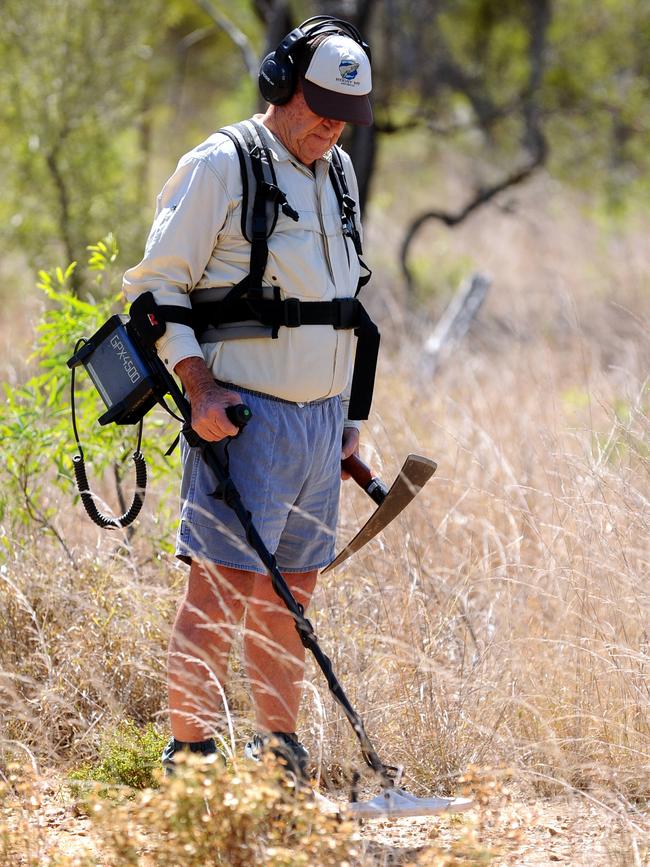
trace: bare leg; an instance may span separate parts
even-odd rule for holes
[[[217,726],[223,704],[218,684],[223,688],[226,681],[229,653],[235,629],[243,615],[246,599],[250,594],[256,577],[253,573],[192,561],[186,594],[180,604],[169,641],[168,674],[168,690],[171,728],[173,736],[178,740],[189,742],[202,741],[212,736]]]
[[[269,575],[256,575],[246,613],[244,645],[247,672],[254,695],[257,727],[262,731],[295,732],[301,694],[305,652],[295,627],[293,618],[282,601],[275,593]],[[307,608],[317,580],[317,570],[305,573],[286,574],[286,580],[297,601]]]

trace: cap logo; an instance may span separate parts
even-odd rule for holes
[[[351,58],[344,58],[339,65],[339,71],[343,80],[350,82],[354,80],[358,73],[359,63]]]

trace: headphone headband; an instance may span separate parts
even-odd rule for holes
[[[340,33],[349,37],[359,44],[370,58],[370,50],[368,45],[364,42],[358,29],[347,21],[327,15],[320,15],[311,17],[295,28],[285,37],[275,50],[275,58],[279,61],[283,60],[290,56],[305,42],[319,35]]]

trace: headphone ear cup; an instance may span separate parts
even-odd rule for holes
[[[274,105],[281,105],[289,101],[295,90],[296,82],[296,67],[290,56],[278,61],[276,57],[276,52],[272,52],[263,59],[259,72],[258,81],[260,92],[264,100]]]

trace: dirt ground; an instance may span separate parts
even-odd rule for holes
[[[493,806],[488,801],[471,811],[455,816],[401,819],[394,821],[368,821],[361,825],[362,848],[365,854],[364,865],[438,865],[442,867],[457,864],[524,865],[552,865],[556,864],[625,867],[643,867],[650,864],[650,815],[615,809],[586,795],[547,798],[532,802],[515,796],[500,797]],[[93,835],[92,821],[65,798],[65,785],[48,783],[43,785],[38,809],[31,815],[44,831],[47,854],[54,859],[64,857],[73,865],[76,861],[101,865],[106,863]]]

